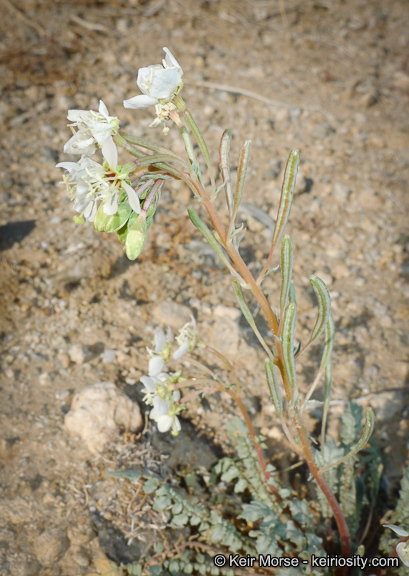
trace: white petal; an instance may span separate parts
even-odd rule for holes
[[[396,551],[400,559],[403,563],[405,566],[409,566],[409,546],[408,542],[399,542],[396,547]],[[158,427],[159,429],[159,425],[158,423]]]
[[[181,425],[179,420],[175,415],[174,420],[174,428],[179,432],[181,429]]]
[[[173,390],[172,396],[174,401],[177,402],[180,400],[181,394],[179,390],[175,390],[174,392]]]
[[[119,197],[118,192],[115,192],[111,194],[111,195],[104,203],[103,210],[104,214],[109,215],[114,215],[118,211],[118,207]]]
[[[145,375],[140,378],[140,380],[141,382],[150,393],[155,393],[156,391],[156,385],[154,379],[149,377]]]
[[[161,353],[165,345],[166,341],[164,333],[162,331],[158,331],[160,332],[155,333],[154,339],[155,345],[155,351],[158,355],[159,354]]]
[[[99,113],[103,114],[107,119],[109,115],[108,110],[106,106],[102,100],[100,100],[99,105]]]
[[[139,198],[137,194],[134,189],[128,183],[124,182],[122,182],[122,187],[126,192],[128,196],[129,205],[130,205],[132,209],[135,213],[140,214],[141,210],[141,208]]]
[[[409,533],[401,527],[394,525],[387,524],[382,526],[389,528],[395,532],[395,533],[401,537],[405,537],[409,536]]]
[[[166,54],[165,59],[166,64],[170,67],[174,67],[180,69],[178,70],[181,76],[183,73],[182,69],[178,62],[174,57],[168,48],[164,47],[163,50],[164,50]]]
[[[106,139],[102,145],[102,153],[104,157],[107,161],[109,166],[112,170],[116,170],[117,165],[118,161],[118,153],[117,148],[111,136]]]
[[[189,343],[188,341],[184,341],[175,352],[174,351],[173,358],[174,360],[178,360],[184,356],[189,349]]]
[[[153,397],[153,404],[156,414],[158,418],[162,416],[167,416],[170,408],[170,402],[164,400],[158,396]]]
[[[92,135],[100,146],[104,143],[106,139],[110,136],[114,127],[111,123],[89,123],[88,125]]]
[[[68,154],[85,154],[89,156],[94,154],[95,149],[94,138],[90,137],[83,139],[79,139],[84,137],[84,131],[79,131],[76,132],[64,146],[64,152]]]
[[[56,165],[56,167],[65,169],[66,170],[72,175],[79,171],[81,168],[78,163],[72,162],[61,162]]]
[[[173,422],[172,418],[166,415],[162,415],[164,416],[160,416],[157,420],[157,426],[159,431],[163,433],[168,431],[171,427]]]
[[[158,376],[163,370],[165,366],[165,362],[161,356],[153,356],[149,361],[149,376],[154,377],[154,376]]]
[[[79,213],[82,213],[85,209],[90,203],[89,199],[86,195],[82,196],[80,196],[77,194],[73,207],[74,210]]]
[[[134,97],[123,101],[123,107],[130,109],[139,109],[146,108],[154,106],[158,104],[158,100],[149,96],[145,95],[138,95]]]
[[[91,201],[87,207],[84,213],[84,219],[92,223],[94,219],[97,211],[98,205],[97,207],[97,202],[93,201]]]
[[[69,110],[68,112],[67,119],[72,122],[80,122],[84,115],[88,115],[90,113],[89,112],[82,110]]]
[[[173,69],[163,69],[155,71],[152,79],[152,83],[149,89],[149,95],[157,99],[168,99],[177,88],[181,81],[181,77],[179,72]]]

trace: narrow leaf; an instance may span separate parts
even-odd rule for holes
[[[240,284],[236,281],[232,282],[233,289],[239,304],[241,310],[245,318],[249,324],[253,331],[256,336],[272,362],[274,362],[275,358],[260,333],[257,327],[254,319],[245,301]]]
[[[225,184],[226,188],[226,193],[227,203],[230,215],[231,217],[233,210],[233,196],[231,180],[230,165],[230,151],[232,136],[232,131],[227,129],[224,132],[220,142],[219,154],[220,170],[222,179]]]
[[[196,212],[192,207],[188,207],[188,213],[191,220],[194,226],[201,232],[208,242],[214,251],[221,259],[225,264],[230,264],[221,246],[214,237],[209,229],[205,223],[201,220]]]
[[[265,359],[265,369],[267,381],[269,388],[272,400],[276,411],[279,416],[283,416],[283,402],[282,397],[277,378],[275,367],[273,363],[269,359]]]
[[[186,128],[183,125],[181,128],[181,133],[185,146],[186,152],[188,156],[191,166],[191,170],[198,178],[201,183],[203,183],[202,177],[199,165],[199,163],[195,154],[193,144],[189,134]]]
[[[283,239],[281,246],[281,282],[280,305],[280,311],[282,312],[285,310],[290,290],[291,281],[293,264],[293,249],[292,242],[290,236],[286,235]]]
[[[285,311],[282,334],[282,345],[283,359],[286,372],[291,390],[296,389],[296,372],[294,354],[294,335],[297,309],[296,304],[290,303]]]
[[[310,282],[313,289],[317,297],[318,301],[318,317],[310,338],[311,341],[315,340],[323,331],[328,320],[331,312],[331,303],[329,294],[326,286],[322,279],[315,275],[310,276]]]
[[[332,364],[330,356],[325,367],[325,374],[324,397],[324,401],[322,422],[321,429],[321,446],[323,450],[325,443],[326,426],[330,405],[331,390],[332,378]]]
[[[300,156],[299,150],[295,149],[290,152],[290,153],[286,166],[282,188],[274,232],[272,241],[273,245],[277,244],[283,232],[288,220],[292,204],[294,191]]]

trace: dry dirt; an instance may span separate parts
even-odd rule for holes
[[[121,101],[138,93],[135,80],[138,67],[160,61],[163,46],[169,47],[184,69],[184,96],[207,138],[216,164],[218,142],[225,127],[233,129],[233,159],[237,159],[241,140],[252,139],[252,161],[241,218],[248,226],[244,255],[258,269],[268,252],[271,235],[269,216],[275,218],[283,167],[290,148],[299,147],[302,159],[296,198],[289,225],[295,248],[295,280],[300,310],[299,338],[305,338],[317,312],[308,281],[311,272],[322,276],[330,287],[337,330],[334,358],[334,400],[355,398],[374,407],[377,418],[376,436],[383,454],[392,495],[408,457],[408,346],[409,244],[407,183],[409,172],[409,14],[405,0],[375,1],[333,0],[302,1],[74,0],[68,1],[2,0],[0,71],[3,97],[0,106],[3,130],[1,198],[1,309],[0,574],[18,576],[71,576],[106,571],[95,537],[97,511],[125,531],[133,530],[126,515],[135,493],[128,484],[106,477],[106,471],[130,464],[146,465],[149,458],[161,463],[161,451],[134,436],[120,435],[99,459],[91,454],[64,429],[64,418],[75,392],[89,384],[111,380],[130,395],[147,366],[145,349],[156,329],[167,323],[177,329],[180,313],[175,303],[194,313],[204,339],[221,348],[237,366],[256,425],[269,436],[278,456],[281,451],[279,430],[268,401],[262,370],[264,357],[236,312],[229,277],[187,218],[188,190],[171,184],[164,193],[146,247],[138,262],[127,262],[117,238],[74,223],[72,209],[55,163],[67,159],[61,151],[69,135],[65,113],[69,108],[96,109],[100,97],[129,132],[153,138],[183,152],[176,128],[165,138],[160,129],[148,129],[152,112],[124,110]],[[210,399],[208,404],[192,403],[187,414],[194,424],[217,443],[224,443],[222,405]],[[312,378],[320,350],[314,349],[302,366],[299,377],[303,391]],[[98,531],[106,552],[113,537],[105,525]],[[174,466],[189,466],[192,450]],[[269,287],[278,289],[274,276]]]

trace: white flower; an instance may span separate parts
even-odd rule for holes
[[[170,344],[172,336],[171,330],[168,328],[166,336],[162,331],[155,333],[154,342],[154,346],[155,346],[153,351],[148,349],[148,351],[151,356],[149,363],[149,376],[155,377],[156,376],[163,372],[169,359],[170,355],[170,350],[171,346]]]
[[[92,156],[95,152],[95,144],[102,146],[107,139],[118,132],[119,124],[118,118],[109,116],[108,110],[101,99],[99,106],[99,112],[92,111],[72,110],[68,110],[68,120],[73,123],[70,125],[74,135],[69,140],[64,147],[64,152],[70,154],[80,154],[88,156]],[[75,126],[78,130],[74,131]]]
[[[89,185],[86,179],[88,175],[87,170],[100,165],[87,157],[82,157],[78,163],[70,162],[62,162],[57,164],[56,167],[60,167],[68,171],[68,175],[63,175],[63,180],[69,192],[73,194],[75,201],[73,206],[74,210],[82,214],[83,218],[88,221],[93,221],[98,208],[97,199],[94,193],[90,193]]]
[[[174,352],[173,356],[172,356],[174,360],[178,360],[184,356],[188,351],[192,351],[196,344],[197,339],[197,335],[196,322],[192,314],[191,317],[191,321],[183,326],[179,331],[179,334],[176,338],[177,343],[179,344],[179,348]]]
[[[176,415],[176,409],[174,405],[171,407],[170,401],[166,401],[156,396],[153,400],[153,404],[154,408],[150,411],[150,416],[157,424],[159,432],[166,432],[172,429],[172,433],[176,436],[181,429],[181,425],[179,420]]]
[[[166,47],[163,48],[166,54],[165,58],[160,65],[152,65],[139,69],[137,79],[137,84],[142,94],[134,97],[123,102],[124,108],[137,109],[150,107],[152,106],[163,105],[170,101],[181,88],[183,71],[177,61]]]
[[[102,152],[104,159],[104,164],[102,165],[85,156],[82,157],[78,163],[68,162],[61,162],[56,166],[66,169],[70,175],[63,178],[69,192],[72,192],[75,198],[74,209],[87,221],[93,221],[98,209],[98,202],[102,200],[104,204],[103,210],[106,215],[114,215],[118,209],[119,194],[123,190],[127,193],[129,204],[136,213],[140,213],[141,209],[137,193],[125,180],[129,173],[117,164],[118,158],[117,148],[110,136],[102,143]]]

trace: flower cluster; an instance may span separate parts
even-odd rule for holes
[[[124,165],[118,165],[118,152],[115,142],[122,146],[133,149],[119,133],[119,118],[109,115],[106,105],[101,99],[98,111],[68,110],[68,118],[73,135],[64,146],[64,153],[80,155],[78,162],[61,162],[56,165],[66,171],[62,179],[74,203],[73,209],[80,214],[74,217],[76,224],[82,224],[86,221],[93,222],[97,232],[116,232],[125,249],[127,256],[132,260],[136,259],[142,251],[159,200],[163,182],[169,176],[159,174],[156,168],[151,172],[145,169],[138,169],[138,160]],[[182,87],[182,69],[169,50],[164,48],[165,58],[160,65],[153,65],[139,69],[137,83],[143,94],[124,101],[124,107],[134,109],[155,106],[157,117],[150,126],[156,126],[163,122],[165,134],[170,130],[164,125],[176,107],[172,101]],[[102,164],[91,158],[99,148],[102,153]],[[138,150],[134,155],[141,156]]]
[[[178,435],[181,427],[177,414],[185,408],[181,402],[180,388],[186,380],[181,375],[181,371],[170,373],[167,366],[170,359],[178,360],[184,356],[188,351],[192,351],[197,341],[196,323],[192,315],[191,321],[181,329],[176,340],[179,346],[173,353],[172,336],[169,328],[166,335],[161,331],[155,334],[153,350],[147,349],[150,356],[148,374],[141,377],[140,381],[144,386],[145,395],[144,400],[151,408],[150,417],[157,423],[159,432],[166,432],[171,430],[173,435]]]

